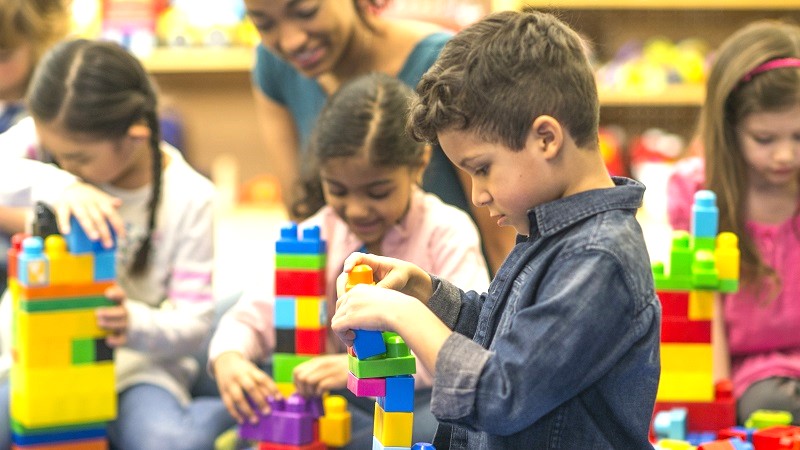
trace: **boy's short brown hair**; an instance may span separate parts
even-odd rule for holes
[[[595,80],[582,40],[574,30],[552,15],[534,11],[516,12],[506,11],[492,14],[461,31],[446,44],[436,62],[422,78],[417,87],[419,98],[414,101],[409,121],[410,133],[419,140],[437,143],[437,133],[448,130],[470,130],[486,141],[500,143],[516,151],[522,148],[533,120],[540,115],[550,115],[562,124],[579,147],[596,147],[598,140],[599,105]]]

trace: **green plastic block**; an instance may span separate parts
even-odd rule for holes
[[[76,339],[72,341],[72,364],[78,365],[79,364],[85,364],[92,363],[96,361],[95,343],[94,339]]]
[[[693,237],[693,248],[695,252],[699,250],[707,250],[714,251],[716,248],[716,237]]]
[[[719,283],[715,260],[713,252],[708,250],[698,250],[695,254],[695,258],[692,267],[692,286],[696,289],[716,289]]]
[[[729,279],[719,279],[719,291],[723,293],[733,293],[738,292],[739,288],[739,280],[733,279],[727,280]]]
[[[324,269],[326,266],[326,254],[298,254],[276,253],[276,269]]]
[[[416,364],[414,356],[407,356],[392,358],[387,358],[376,360],[359,360],[355,357],[348,355],[348,363],[350,372],[358,378],[382,378],[400,375],[414,374],[416,371]]]
[[[283,353],[275,353],[272,358],[273,368],[273,380],[277,383],[289,383],[293,382],[292,372],[295,367],[300,364],[311,359],[314,356],[308,355],[302,355]]]
[[[776,425],[790,425],[794,416],[791,413],[786,411],[766,410],[757,410],[752,413],[745,423],[746,428],[762,429],[768,427]]]
[[[86,309],[116,305],[116,303],[102,296],[96,297],[84,297],[72,298],[61,300],[44,300],[40,299],[34,300],[20,300],[20,309],[29,312],[41,312],[52,311],[73,310]]]

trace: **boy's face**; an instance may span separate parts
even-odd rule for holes
[[[487,207],[499,226],[513,226],[518,234],[528,235],[531,230],[527,212],[533,207],[556,198],[550,176],[551,171],[543,154],[530,137],[522,150],[516,151],[500,143],[489,143],[470,131],[450,130],[438,133],[439,142],[445,153],[455,165],[469,174],[472,180],[472,202],[477,206]]]

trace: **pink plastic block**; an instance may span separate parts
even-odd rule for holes
[[[357,378],[354,374],[349,372],[347,386],[352,393],[359,397],[371,396],[372,397],[382,397],[386,395],[386,378]]]

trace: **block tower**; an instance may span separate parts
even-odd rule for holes
[[[112,350],[104,343],[107,332],[98,328],[94,311],[97,307],[114,305],[103,294],[115,279],[115,249],[103,249],[100,244],[89,240],[77,221],[73,219],[68,236],[58,234],[31,236],[16,235],[9,253],[9,283],[13,313],[12,348],[13,362],[10,375],[10,411],[13,448],[61,450],[83,449],[90,450],[107,449],[106,422],[116,418],[117,401]]]
[[[260,416],[257,424],[243,424],[238,432],[243,439],[259,442],[259,450],[323,449],[327,446],[344,446],[349,440],[350,418],[345,399],[339,396],[329,396],[325,398],[304,398],[294,392],[292,372],[297,365],[325,352],[327,329],[327,318],[325,289],[326,245],[320,237],[320,227],[305,228],[299,235],[297,224],[291,224],[282,228],[280,237],[275,246],[275,294],[274,317],[276,333],[276,346],[272,359],[274,380],[285,399],[270,399],[271,413]]]
[[[416,370],[416,361],[401,337],[394,333],[362,330],[356,330],[354,345],[350,350],[349,359],[348,389],[357,396],[367,396],[376,397],[373,433],[373,450],[394,449],[411,449],[412,443],[414,397],[414,379],[412,375]],[[348,290],[357,284],[374,282],[370,266],[358,265],[350,272],[345,290]]]
[[[715,386],[712,369],[712,325],[715,295],[736,292],[739,284],[739,263],[738,236],[729,232],[718,233],[718,212],[715,193],[703,189],[695,194],[690,231],[674,230],[668,273],[661,262],[654,263],[653,270],[655,285],[662,307],[661,354],[661,377],[658,390],[655,414],[675,410],[671,417],[684,416],[686,425],[679,428],[691,433],[714,431],[735,425],[735,406],[729,381],[720,382]],[[676,432],[664,437],[683,439]],[[662,422],[665,417],[663,413],[657,422]]]

